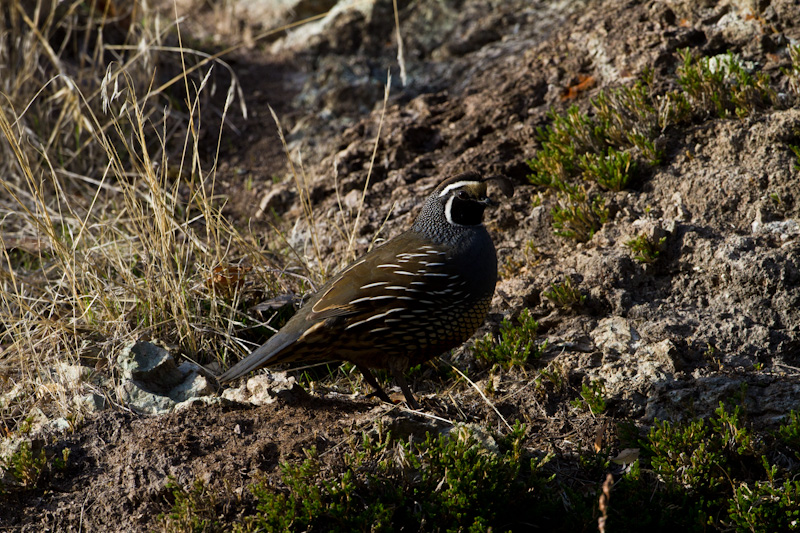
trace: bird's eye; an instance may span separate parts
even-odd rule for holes
[[[461,190],[459,191],[458,191],[457,195],[459,199],[465,200],[469,198],[469,193],[468,195],[467,191]]]

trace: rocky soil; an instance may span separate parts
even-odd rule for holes
[[[130,531],[152,531],[157,514],[166,511],[169,479],[188,487],[198,477],[230,495],[229,514],[248,504],[245,487],[258,475],[276,476],[279,462],[299,459],[311,444],[323,453],[336,454],[349,433],[371,428],[379,419],[403,434],[447,426],[441,419],[502,429],[502,418],[529,424],[527,447],[569,455],[580,445],[588,449],[607,418],[612,423],[605,438],[614,443],[614,422],[628,419],[640,425],[707,415],[722,401],[741,394],[751,424],[769,429],[797,405],[800,394],[800,177],[790,145],[800,145],[800,109],[782,106],[742,118],[710,119],[664,130],[655,142],[664,154],[660,165],[642,170],[627,190],[608,195],[609,221],[586,244],[556,236],[551,225],[555,195],[529,184],[527,160],[541,148],[535,131],[551,122],[548,114],[577,104],[585,112],[598,91],[633,83],[647,67],[661,86],[675,85],[676,50],[687,47],[706,57],[731,51],[765,71],[786,93],[787,44],[800,41],[800,5],[790,0],[768,2],[608,1],[567,2],[446,0],[435,2],[399,2],[405,72],[398,68],[392,1],[342,8],[313,27],[302,27],[268,45],[237,52],[228,59],[241,81],[249,110],[248,118],[234,117],[222,146],[218,182],[228,201],[225,213],[238,224],[270,232],[265,212],[300,220],[289,239],[298,250],[308,245],[309,233],[267,103],[277,110],[294,162],[302,159],[316,211],[326,215],[319,225],[324,256],[341,256],[347,244],[336,231],[337,221],[350,220],[366,181],[379,126],[381,132],[356,244],[361,253],[377,232],[385,239],[407,228],[423,197],[442,177],[467,170],[508,175],[518,188],[514,198],[488,214],[488,225],[497,246],[502,273],[488,322],[478,335],[497,330],[501,321],[528,307],[538,322],[546,353],[530,369],[474,373],[480,387],[493,380],[492,409],[471,386],[453,386],[443,365],[431,365],[412,379],[427,415],[416,415],[362,396],[300,389],[291,373],[277,386],[261,377],[224,396],[201,384],[196,389],[208,402],[171,402],[169,414],[144,415],[132,404],[101,410],[76,432],[58,438],[47,451],[72,450],[66,470],[55,472],[39,491],[11,496],[4,501],[0,529],[27,531],[99,531],[125,524]],[[624,243],[648,228],[659,228],[667,238],[658,262],[647,265],[635,261]],[[597,418],[570,407],[582,383],[602,379],[609,410]],[[542,293],[567,278],[587,299],[570,312],[559,309]],[[567,388],[530,386],[541,368],[563,376]],[[186,24],[197,40],[206,38],[210,13],[199,11]],[[471,360],[469,345],[444,359],[456,362]],[[382,124],[383,95],[389,70],[391,90]],[[257,176],[251,190],[245,190],[243,176]]]

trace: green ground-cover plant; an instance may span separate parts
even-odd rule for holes
[[[757,533],[768,533],[782,531],[800,531],[800,481],[794,480],[786,480],[782,483],[775,483],[774,478],[778,471],[777,467],[764,464],[769,479],[752,483],[742,483],[736,487],[733,496],[729,501],[727,511],[727,522],[738,531],[751,531]]]
[[[548,459],[537,460],[523,455],[520,445],[525,429],[518,424],[509,436],[499,441],[497,448],[489,447],[465,428],[449,435],[435,436],[429,434],[424,441],[397,442],[388,434],[376,437],[365,434],[351,444],[352,448],[336,471],[324,468],[318,453],[312,449],[307,452],[308,457],[298,465],[282,465],[282,489],[261,481],[252,488],[258,501],[256,514],[243,521],[242,531],[269,530],[301,531],[305,530],[372,531],[422,530],[441,531],[484,531],[488,528],[504,530],[533,519],[531,504],[538,499],[537,488],[544,486],[551,478],[541,470]]]
[[[566,310],[574,309],[582,305],[585,301],[586,295],[582,294],[579,288],[573,285],[571,278],[567,277],[563,282],[551,284],[551,287],[542,293],[543,297],[549,300],[557,307]]]
[[[15,452],[4,458],[0,458],[0,469],[4,474],[0,478],[0,495],[5,491],[31,489],[36,487],[42,475],[55,469],[62,470],[66,467],[70,453],[70,448],[63,448],[61,455],[54,455],[48,459],[45,448],[40,446],[36,452],[30,441],[24,439],[18,446]]]
[[[579,166],[585,179],[589,181],[595,181],[606,190],[621,191],[627,186],[631,173],[636,169],[636,162],[632,160],[631,152],[618,151],[610,147],[603,153],[598,154],[588,153],[579,157]]]
[[[750,115],[754,110],[767,108],[777,104],[776,92],[771,88],[769,75],[764,72],[749,71],[738,56],[730,52],[712,57],[698,57],[690,49],[684,49],[678,52],[682,63],[677,72],[677,81],[696,114],[715,114],[720,118],[726,118],[732,113],[741,118]]]
[[[645,234],[641,234],[635,238],[629,240],[624,243],[631,251],[634,255],[634,259],[640,263],[651,264],[657,260],[661,253],[666,241],[666,237],[662,237],[657,240]]]
[[[797,516],[800,503],[796,496],[797,487],[787,472],[783,471],[783,480],[779,479],[777,466],[769,464],[766,437],[754,433],[747,425],[740,407],[729,408],[721,404],[714,415],[706,419],[697,419],[679,424],[657,421],[643,444],[654,472],[658,477],[668,498],[680,498],[686,501],[687,518],[694,516],[695,530],[706,524],[723,530],[730,523],[743,532],[749,530],[746,525],[758,524],[758,531],[784,531],[792,516]]]
[[[19,444],[18,450],[3,460],[0,466],[7,476],[10,476],[12,482],[22,488],[31,488],[35,487],[47,464],[47,460],[44,448],[40,446],[39,453],[34,453],[30,442],[24,441]]]
[[[757,70],[755,65],[749,66],[732,52],[712,57],[699,57],[688,48],[677,51],[679,63],[673,81],[679,88],[660,93],[653,91],[653,72],[648,70],[631,86],[600,92],[590,101],[591,113],[584,113],[574,104],[562,114],[551,112],[549,125],[536,130],[541,149],[527,163],[532,172],[528,177],[531,183],[556,190],[560,201],[553,209],[554,227],[558,235],[582,241],[588,240],[605,221],[603,216],[591,217],[592,208],[587,206],[586,191],[580,192],[580,181],[597,183],[603,190],[616,191],[627,189],[638,170],[660,164],[663,154],[656,148],[655,140],[665,129],[693,119],[703,120],[711,116],[726,118],[732,115],[743,118],[755,112],[782,105],[767,73]],[[799,96],[800,47],[791,47],[792,67],[784,71]],[[602,205],[602,196],[597,196],[587,203]]]
[[[609,212],[605,205],[605,199],[601,196],[597,195],[590,198],[584,187],[580,186],[569,192],[560,192],[557,204],[552,208],[553,226],[557,235],[573,239],[578,242],[587,242],[602,226],[606,222]]]
[[[220,520],[218,508],[219,504],[217,496],[199,479],[195,480],[191,487],[183,489],[173,478],[165,486],[173,501],[170,511],[159,515],[158,520],[163,530],[175,533],[179,532],[194,533],[213,533],[225,531],[230,529]]]
[[[539,323],[531,315],[529,309],[523,309],[516,321],[516,325],[506,318],[501,322],[499,338],[495,339],[489,332],[482,338],[476,341],[473,351],[477,360],[482,361],[490,365],[498,365],[505,369],[509,369],[513,366],[521,366],[527,364],[531,358],[539,358],[546,345],[537,346],[535,342]]]
[[[610,190],[621,190],[625,187],[637,164],[633,157],[634,152],[645,162],[656,165],[661,157],[651,141],[656,135],[656,110],[650,104],[649,88],[650,74],[646,73],[644,79],[629,87],[624,87],[607,93],[602,91],[591,103],[594,112],[593,116],[583,112],[576,106],[571,106],[563,115],[551,112],[551,125],[537,130],[537,135],[541,148],[537,155],[527,162],[533,173],[528,177],[534,184],[547,186],[567,193],[575,191],[575,179],[582,176],[586,181],[593,181]]]
[[[798,464],[788,471],[769,462],[774,452],[774,441],[768,432],[755,431],[749,427],[741,407],[727,407],[721,404],[711,417],[674,423],[657,420],[640,442],[642,454],[616,481],[611,496],[608,531],[638,531],[643,527],[660,531],[672,531],[678,528],[691,532],[712,531],[793,531],[799,529],[800,497],[797,480]],[[793,434],[792,420],[788,420],[779,430],[780,434]]]
[[[782,69],[783,74],[787,76],[789,83],[789,88],[796,96],[800,96],[800,44],[796,44],[788,47],[788,49],[791,61],[791,66],[787,68]]]
[[[800,171],[800,146],[793,145],[789,145],[789,147],[795,156],[795,161],[793,167],[795,170]]]
[[[591,413],[595,415],[602,414],[606,409],[606,402],[604,396],[605,386],[602,380],[591,380],[582,384],[580,396],[571,402],[571,405],[576,408],[588,408]]]
[[[308,531],[323,530],[420,531],[504,531],[526,529],[532,524],[544,530],[560,532],[591,530],[597,525],[599,495],[608,472],[614,477],[607,506],[607,531],[635,532],[645,527],[659,531],[672,531],[677,527],[687,531],[792,531],[798,527],[800,488],[797,465],[790,471],[769,462],[776,441],[769,433],[750,429],[740,408],[721,405],[710,417],[676,422],[658,421],[643,434],[619,424],[618,428],[628,444],[640,446],[641,454],[631,462],[612,461],[609,448],[580,447],[578,453],[555,460],[525,450],[525,428],[517,423],[508,434],[490,439],[465,427],[455,428],[447,435],[429,435],[421,440],[398,441],[379,428],[350,439],[348,451],[334,459],[311,448],[302,461],[282,464],[279,483],[262,478],[250,488],[255,501],[242,516],[225,501],[225,494],[211,494],[202,483],[173,491],[172,509],[159,518],[166,531]],[[776,433],[794,443],[799,417],[789,417]],[[564,468],[573,473],[567,478],[554,476]],[[584,389],[595,396],[599,389],[591,383]]]
[[[778,437],[781,442],[789,448],[794,455],[796,459],[800,460],[800,414],[798,411],[792,410],[788,416],[785,423],[781,425],[778,431]]]

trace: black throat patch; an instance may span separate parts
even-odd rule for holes
[[[482,224],[483,214],[486,204],[477,201],[473,199],[462,199],[457,196],[450,197],[445,207],[447,220],[451,223],[460,225],[471,226]]]

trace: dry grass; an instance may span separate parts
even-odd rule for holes
[[[270,325],[255,322],[247,310],[263,299],[316,286],[351,259],[363,200],[354,219],[340,211],[339,237],[349,244],[343,253],[324,256],[315,230],[322,221],[308,200],[308,185],[302,163],[290,165],[304,209],[299,221],[288,221],[263,240],[240,230],[222,215],[223,200],[215,194],[216,169],[222,130],[216,131],[216,155],[201,146],[201,115],[209,112],[212,69],[229,68],[220,58],[246,41],[212,56],[183,46],[177,10],[170,2],[160,13],[147,2],[75,1],[17,0],[0,10],[0,64],[5,69],[0,81],[0,317],[0,418],[5,434],[17,433],[53,417],[81,418],[75,398],[93,391],[115,403],[115,360],[126,344],[139,339],[158,339],[173,347],[173,351],[201,364],[223,367],[254,348],[246,339],[249,329]],[[222,114],[247,111],[233,71]],[[284,235],[292,223],[308,236],[310,246],[293,249]],[[302,268],[291,275],[262,252],[266,246],[286,254],[284,262]],[[281,29],[245,37],[249,43]]]
[[[221,202],[215,196],[216,159],[201,158],[199,118],[206,102],[212,68],[223,64],[181,46],[179,27],[164,20],[144,2],[133,2],[130,13],[114,13],[112,2],[67,2],[54,9],[44,0],[14,3],[0,10],[0,65],[4,66],[0,99],[0,234],[2,238],[0,277],[0,410],[5,432],[13,432],[38,412],[74,418],[73,398],[77,393],[110,391],[108,364],[127,343],[142,337],[166,340],[188,357],[204,364],[250,350],[235,334],[250,323],[243,303],[266,292],[287,292],[252,237],[237,230],[221,215]],[[222,117],[236,100],[236,84],[230,85]]]

